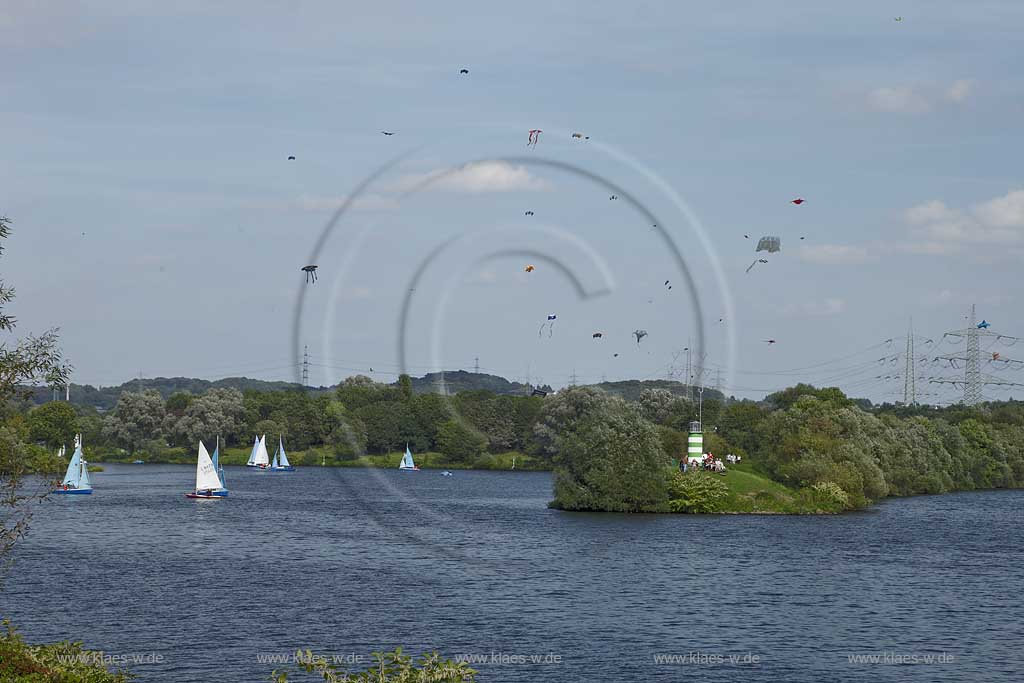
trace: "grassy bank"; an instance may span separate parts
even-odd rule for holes
[[[509,452],[497,454],[485,454],[467,462],[453,462],[437,451],[414,454],[418,467],[425,469],[464,469],[511,470],[514,458],[516,470],[538,471],[550,469],[546,461],[517,452]],[[303,451],[286,451],[291,464],[297,467],[360,467],[397,468],[404,452],[364,455],[357,458],[342,459],[335,455],[332,448],[313,448]],[[132,463],[137,458],[147,463],[194,464],[196,460],[196,453],[190,450],[169,448],[157,453],[144,453],[140,452],[130,455],[123,451],[100,451],[90,454],[91,459],[106,462]],[[248,460],[251,448],[223,448],[220,453],[220,462],[225,465],[244,465]]]

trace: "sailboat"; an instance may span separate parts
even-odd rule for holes
[[[200,440],[197,464],[195,491],[184,495],[188,498],[203,499],[216,499],[227,496],[227,490],[223,488],[219,475],[204,444]]]
[[[407,447],[405,453],[399,466],[399,469],[405,471],[419,471],[419,467],[415,465],[412,455],[407,444]]]
[[[259,444],[256,448],[256,459],[253,463],[257,469],[266,470],[270,469],[270,460],[266,454],[266,434],[259,437]]]
[[[280,472],[288,472],[295,471],[295,467],[290,465],[283,446],[283,439],[279,436],[279,445],[278,449],[275,453],[270,469],[271,471]]]
[[[251,467],[255,467],[256,465],[255,461],[259,446],[259,439],[258,435],[255,439],[253,447],[251,453],[247,462],[245,466]]]
[[[80,435],[76,435],[74,452],[69,463],[66,474],[59,487],[52,493],[61,494],[77,494],[84,495],[93,493],[88,472],[88,465],[83,454]]]
[[[222,491],[224,491],[218,495],[227,496],[228,494],[225,481],[224,470],[219,461],[219,435],[212,458],[212,463],[220,481]]]

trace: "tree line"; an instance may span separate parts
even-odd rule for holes
[[[677,462],[684,457],[689,423],[697,418],[697,405],[668,389],[645,388],[631,401],[596,387],[571,387],[548,397],[506,395],[484,390],[463,391],[452,396],[415,391],[411,377],[403,375],[396,384],[380,384],[365,376],[350,377],[328,394],[298,390],[268,391],[215,388],[198,395],[179,391],[164,399],[155,391],[123,392],[112,412],[102,415],[86,407],[55,400],[19,415],[30,440],[55,449],[81,431],[88,445],[152,457],[173,448],[186,453],[201,439],[209,443],[219,436],[222,446],[248,447],[256,434],[281,435],[290,450],[324,449],[340,460],[404,450],[439,453],[441,462],[475,467],[494,454],[518,451],[555,470],[555,505],[568,509],[641,511],[668,510],[690,483],[679,480]],[[874,406],[846,397],[839,389],[797,385],[759,401],[703,401],[705,452],[740,455],[758,473],[838,509],[856,509],[887,496],[1024,486],[1024,403],[1010,401],[973,408]]]

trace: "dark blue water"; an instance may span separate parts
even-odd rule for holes
[[[446,655],[504,655],[507,663],[478,665],[481,681],[1019,681],[1024,671],[1024,609],[1023,492],[984,492],[888,501],[868,512],[836,517],[730,516],[711,517],[574,514],[549,510],[550,477],[547,473],[421,472],[307,468],[287,475],[228,468],[229,500],[196,502],[181,496],[192,484],[193,467],[112,465],[94,476],[97,493],[88,497],[56,497],[40,507],[0,599],[0,612],[11,617],[30,641],[84,640],[87,647],[115,655],[163,658],[131,667],[142,681],[262,680],[276,665],[258,661],[262,655],[286,655],[299,647],[350,658],[400,646],[414,653],[436,648]],[[849,658],[864,655],[918,663],[856,663]],[[689,657],[674,663],[655,663],[661,655]],[[534,655],[549,663],[510,663]]]

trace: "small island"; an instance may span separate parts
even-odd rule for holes
[[[554,466],[554,499],[550,506],[562,510],[668,513],[828,514],[861,509],[886,497],[968,490],[1020,487],[1024,482],[1024,404],[1014,401],[994,403],[975,408],[956,407],[888,406],[872,410],[835,389],[799,385],[768,396],[763,402],[707,402],[703,407],[703,452],[739,455],[739,462],[718,473],[691,467],[680,471],[689,438],[686,425],[692,418],[692,405],[664,390],[647,389],[632,403],[590,387],[568,388],[548,401],[536,430]]]

